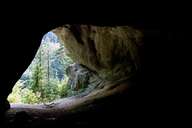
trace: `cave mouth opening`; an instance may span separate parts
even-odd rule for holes
[[[44,71],[40,72],[42,70],[43,63],[38,63],[31,74],[37,74],[31,78],[31,81],[27,84],[32,91],[28,91],[31,93],[26,93],[30,96],[24,98],[25,101],[29,97],[33,99],[31,104],[16,104],[11,104],[11,109],[7,113],[7,119],[11,122],[14,117],[21,119],[19,116],[25,114],[21,118],[24,118],[30,116],[30,120],[41,121],[53,121],[57,120],[63,123],[63,119],[67,122],[66,118],[72,119],[77,114],[91,112],[91,113],[96,110],[96,114],[102,107],[107,109],[114,105],[120,106],[119,101],[125,102],[123,97],[127,96],[129,88],[133,85],[131,79],[135,74],[139,65],[139,58],[137,49],[142,39],[142,34],[138,31],[127,26],[111,27],[106,27],[83,25],[70,25],[57,28],[48,33],[49,34],[60,38],[61,43],[58,43],[58,45],[64,44],[64,54],[68,55],[76,62],[72,62],[63,70],[65,75],[58,79],[58,83],[50,78],[53,77],[57,77],[58,73],[54,75],[50,72],[51,68],[51,51],[56,48],[52,45],[49,50],[46,50],[44,64],[46,65]],[[21,86],[17,91],[17,84],[25,84],[20,79],[26,79],[24,73],[19,80],[13,89],[13,93],[9,95],[8,100],[11,103],[10,98],[17,99],[17,96],[13,96],[14,91],[18,92],[23,95],[26,94],[20,90]],[[53,98],[50,95],[56,91],[49,86],[53,83],[55,86],[51,87],[58,87],[61,93],[55,93],[58,94],[63,94]],[[41,48],[42,44],[36,55],[37,62],[43,61],[43,51]],[[38,99],[40,97],[41,102],[36,102],[35,95]],[[27,88],[27,86],[22,86],[23,90]],[[42,41],[46,40],[46,36],[44,36]],[[43,82],[46,84],[37,84]],[[65,86],[59,83],[65,83]],[[43,85],[38,88],[40,86],[33,86],[36,85]],[[51,97],[53,99],[47,99]],[[44,44],[46,47],[47,43]],[[33,60],[31,64],[33,64]],[[45,75],[41,74],[45,73]]]
[[[82,85],[78,87],[79,88],[75,87],[70,83],[74,82],[69,80],[69,74],[70,66],[74,64],[73,60],[67,55],[66,50],[64,46],[64,44],[57,36],[53,31],[50,31],[43,36],[41,43],[37,52],[34,58],[29,66],[19,79],[14,86],[12,90],[12,93],[8,96],[8,100],[12,107],[13,106],[18,104],[29,105],[41,105],[39,104],[47,105],[53,103],[51,102],[59,101],[59,99],[62,99],[72,97],[78,95],[84,91],[85,87]]]

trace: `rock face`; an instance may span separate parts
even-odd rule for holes
[[[72,64],[74,65],[70,65],[67,69],[67,72],[66,70],[68,77],[69,75],[69,79],[67,85],[69,85],[72,90],[76,91],[80,89],[81,88],[86,88],[89,83],[89,79],[92,75],[92,74],[87,68],[82,66],[83,65],[77,64]]]
[[[133,75],[136,72],[140,65],[138,51],[138,47],[142,45],[142,33],[136,29],[126,26],[105,27],[101,26],[81,25],[67,25],[53,30],[64,44],[68,55],[77,63],[83,65],[96,74],[97,74],[98,78],[102,79],[104,81],[116,81],[122,79],[127,79]],[[77,79],[74,83],[70,78],[69,82],[73,87],[78,88],[80,83]],[[80,77],[84,76],[85,72],[83,73],[79,73],[71,74],[72,78],[76,79]],[[82,77],[83,81],[81,82],[87,83],[88,79],[87,77]],[[75,70],[77,65],[72,69]]]
[[[43,127],[50,126],[52,120],[55,115],[58,121],[53,123],[53,127],[59,125],[72,127],[71,124],[85,122],[89,122],[91,127],[96,124],[98,124],[98,128],[102,123],[109,125],[108,124],[114,123],[118,125],[129,123],[135,120],[134,125],[138,123],[138,119],[133,116],[140,117],[140,108],[138,108],[144,104],[139,104],[138,92],[133,89],[133,93],[137,92],[136,95],[128,96],[128,90],[130,90],[131,81],[127,80],[137,71],[140,65],[138,49],[142,44],[142,33],[139,31],[133,28],[125,26],[120,26],[108,27],[84,25],[66,25],[64,26],[53,30],[64,44],[68,54],[74,61],[76,63],[67,68],[67,72],[69,79],[68,83],[73,90],[78,90],[82,86],[86,87],[86,91],[80,94],[81,98],[75,97],[67,98],[68,102],[65,100],[54,107],[49,109],[43,109],[38,107],[35,109],[25,108],[28,114],[22,113],[15,114],[19,120],[15,120],[14,126],[19,123],[22,125],[29,124],[31,118],[27,119],[29,115],[35,118],[36,123],[33,122],[29,125],[37,124],[41,125],[43,121]],[[26,121],[23,124],[21,118],[25,118]],[[36,116],[43,117],[38,120]],[[123,118],[128,115],[130,118]],[[130,104],[126,105],[127,100]]]
[[[66,71],[69,78],[68,81],[67,85],[70,86],[70,89],[75,92],[76,90],[76,95],[83,96],[87,94],[100,85],[101,85],[102,81],[102,79],[100,78],[93,72],[86,67],[80,64],[73,64],[69,66]]]

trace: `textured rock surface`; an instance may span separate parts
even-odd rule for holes
[[[83,65],[87,67],[94,72],[96,72],[103,80],[114,81],[124,78],[128,78],[135,73],[139,66],[139,62],[138,49],[139,45],[142,45],[142,33],[139,31],[130,27],[125,26],[111,27],[104,27],[85,25],[66,25],[63,27],[58,28],[54,31],[65,45],[68,54],[75,62]]]
[[[87,68],[82,66],[83,65],[76,64],[72,64],[74,65],[70,65],[67,69],[67,74],[69,78],[67,85],[69,85],[72,90],[77,91],[81,88],[86,88],[89,83],[89,79],[92,75],[92,74]]]
[[[114,121],[118,126],[128,121],[123,118],[119,119],[123,114],[130,117],[128,119],[130,123],[133,117],[138,115],[140,109],[136,108],[142,104],[137,105],[134,101],[138,102],[139,98],[133,101],[129,100],[129,105],[125,103],[130,96],[126,97],[128,93],[129,88],[132,84],[132,82],[128,80],[131,76],[135,74],[140,65],[138,52],[138,48],[142,43],[142,33],[135,29],[125,26],[104,27],[85,25],[66,25],[54,30],[64,44],[68,55],[73,59],[76,64],[68,68],[68,75],[70,76],[69,83],[74,90],[78,89],[81,84],[87,85],[87,90],[78,97],[78,96],[67,98],[57,102],[53,107],[47,108],[43,105],[37,105],[33,106],[27,105],[17,105],[8,111],[8,118],[13,117],[13,126],[21,126],[26,124],[16,118],[25,118],[26,123],[33,127],[32,125],[43,126],[51,125],[55,127],[55,124],[60,124],[72,127],[72,124],[78,123],[89,123],[91,127],[96,124],[100,125],[101,123],[109,124]],[[137,109],[137,111],[133,111],[133,109]],[[138,94],[134,95],[138,97]],[[25,111],[26,113],[20,112]],[[28,118],[28,116],[33,118]]]
[[[86,67],[80,64],[73,64],[69,66],[66,71],[69,78],[67,85],[71,87],[70,88],[75,96],[77,97],[80,96],[80,97],[84,96],[88,94],[96,88],[102,85],[103,81],[102,79],[98,77],[98,75],[93,72]]]

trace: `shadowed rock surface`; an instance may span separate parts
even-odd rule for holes
[[[56,121],[52,119],[43,118],[43,115],[39,114],[40,118],[36,117],[32,118],[35,122],[29,123],[28,127],[63,127],[82,127],[86,126],[91,127],[138,127],[160,127],[158,126],[167,127],[180,124],[184,125],[186,121],[180,121],[185,118],[190,119],[185,115],[180,115],[178,111],[185,113],[186,108],[183,103],[184,101],[188,102],[187,96],[181,97],[182,88],[186,89],[183,85],[183,81],[180,76],[186,77],[185,73],[179,73],[180,70],[189,71],[182,68],[189,68],[183,62],[188,59],[186,52],[191,51],[187,49],[183,51],[183,46],[186,46],[184,41],[188,33],[184,28],[190,31],[187,12],[187,7],[184,9],[177,9],[184,4],[179,4],[177,8],[177,1],[172,7],[168,4],[155,2],[148,4],[141,4],[137,2],[136,4],[119,2],[100,2],[96,3],[91,1],[87,6],[88,2],[81,4],[77,2],[70,4],[66,1],[60,5],[56,2],[50,2],[52,5],[43,9],[45,3],[38,8],[39,3],[32,6],[32,2],[20,2],[16,1],[15,3],[11,2],[7,4],[2,3],[2,7],[0,12],[1,16],[1,21],[0,25],[2,34],[1,39],[0,53],[1,57],[0,70],[0,128],[6,127],[3,122],[8,122],[4,115],[5,111],[9,109],[9,105],[6,100],[12,89],[15,83],[26,69],[33,59],[42,39],[43,35],[49,31],[65,24],[72,24],[74,23],[104,27],[128,26],[142,32],[144,40],[140,42],[145,42],[145,55],[142,48],[139,50],[142,61],[142,69],[138,71],[135,75],[130,78],[131,82],[126,82],[130,84],[128,91],[106,98],[101,98],[99,103],[97,100],[94,105],[90,104],[86,106],[89,110],[83,108],[75,114],[71,112]],[[175,40],[179,39],[179,44],[172,40],[173,32],[178,35]],[[19,114],[19,117],[22,117],[24,122],[26,114]],[[77,36],[78,43],[82,44],[83,40]],[[17,124],[18,128],[22,128],[23,124]],[[95,66],[90,66],[90,69],[95,69]],[[80,35],[76,31],[75,36]],[[175,102],[174,106],[169,104]],[[168,63],[174,60],[174,63]],[[58,4],[53,7],[54,3]],[[178,102],[179,98],[182,102]],[[173,74],[173,79],[170,78]],[[181,79],[181,84],[178,84]]]
[[[134,74],[140,65],[138,51],[138,47],[142,45],[142,35],[141,31],[132,28],[127,26],[105,27],[96,26],[90,25],[66,25],[62,27],[53,30],[64,44],[69,56],[77,63],[81,64],[85,66],[98,74],[98,76],[105,80],[113,81],[127,77],[127,78]]]
[[[67,70],[67,74],[69,78],[67,85],[70,86],[71,89],[75,91],[77,91],[81,88],[86,88],[88,86],[90,77],[94,76],[93,75],[93,73],[85,67],[81,66],[83,65],[76,64],[72,64],[74,65],[70,65],[66,70]]]
[[[142,45],[142,34],[140,31],[127,26],[104,27],[89,25],[66,25],[53,30],[64,44],[68,55],[71,57],[76,64],[71,65],[67,70],[67,73],[69,77],[68,83],[75,92],[82,86],[86,86],[86,90],[78,95],[69,98],[65,98],[58,101],[53,102],[53,104],[47,105],[42,104],[36,105],[12,105],[12,108],[8,111],[7,115],[10,127],[19,126],[25,127],[29,126],[38,127],[54,123],[58,123],[58,125],[70,126],[71,123],[78,123],[74,126],[87,126],[93,123],[96,123],[99,119],[99,124],[105,122],[105,116],[97,118],[99,113],[104,113],[108,116],[115,114],[114,118],[120,116],[120,110],[125,111],[121,109],[127,106],[122,104],[125,102],[124,97],[133,85],[134,78],[140,66],[140,58],[138,50]],[[109,107],[115,108],[112,112]],[[91,115],[92,119],[89,119]],[[118,125],[121,122],[117,122]],[[118,112],[114,111],[118,110]]]

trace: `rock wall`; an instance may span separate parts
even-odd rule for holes
[[[140,66],[140,59],[138,53],[138,48],[143,45],[142,39],[143,35],[139,30],[126,26],[102,27],[104,26],[81,25],[65,25],[52,31],[60,38],[60,40],[64,43],[66,50],[67,54],[74,60],[74,62],[85,66],[100,78],[104,81],[110,81],[112,82],[127,79],[134,75],[137,70]]]
[[[81,88],[86,88],[88,84],[89,85],[90,84],[90,80],[93,76],[94,78],[94,75],[90,70],[83,66],[79,64],[74,64],[70,65],[67,69],[67,71],[66,71],[69,78],[67,85],[69,85],[72,90],[77,91]]]
[[[11,109],[7,112],[12,116],[13,112],[16,112],[16,116],[13,123],[8,125],[19,126],[27,126],[36,127],[35,125],[43,127],[52,125],[54,127],[60,124],[64,126],[68,126],[72,127],[72,124],[80,122],[81,123],[89,123],[84,125],[94,126],[91,124],[108,124],[115,121],[118,125],[128,121],[120,114],[129,115],[129,123],[136,119],[132,118],[140,112],[137,107],[142,105],[140,104],[136,104],[140,98],[134,98],[137,100],[130,100],[133,97],[138,96],[138,90],[134,96],[130,97],[129,88],[132,83],[128,79],[136,73],[140,66],[139,50],[138,49],[143,44],[142,34],[139,30],[126,26],[119,26],[107,27],[87,25],[66,25],[53,30],[64,44],[68,55],[73,59],[76,64],[70,66],[67,71],[70,78],[68,82],[73,89],[77,90],[80,84],[85,84],[88,88],[85,92],[80,95],[82,97],[74,97],[62,100],[69,100],[72,102],[60,102],[50,109],[37,107],[27,108],[28,107]],[[125,102],[128,98],[130,103],[127,106]],[[27,119],[28,115],[35,120]],[[132,88],[132,93],[134,93],[134,88]],[[31,121],[31,124],[25,121]],[[75,126],[79,126],[79,124],[75,124]]]

